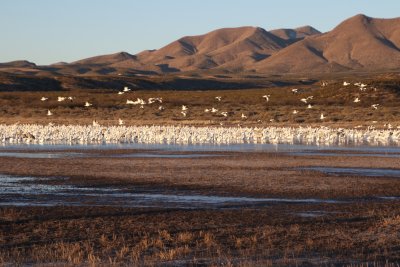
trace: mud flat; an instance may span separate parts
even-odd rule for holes
[[[194,265],[297,266],[344,265],[361,266],[367,264],[394,266],[400,262],[400,183],[398,151],[396,147],[355,148],[275,147],[266,146],[262,148],[251,146],[238,148],[205,146],[201,149],[180,146],[161,149],[154,146],[129,147],[107,146],[88,147],[76,146],[13,146],[0,149],[0,259],[3,264],[118,265],[156,265],[179,266]]]

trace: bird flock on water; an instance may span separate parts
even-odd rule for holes
[[[400,145],[400,131],[398,126],[395,130],[390,123],[384,126],[388,129],[379,130],[370,125],[367,129],[358,129],[359,127],[352,129],[337,129],[325,127],[240,127],[213,127],[169,126],[126,126],[123,119],[119,118],[116,126],[102,126],[94,119],[92,125],[55,125],[51,123],[48,125],[26,124],[0,125],[0,140],[2,144],[30,143],[41,144],[51,143],[70,144],[115,143],[141,143],[158,144],[162,143],[185,144],[215,144],[270,143],[332,145],[364,144],[373,145]],[[126,105],[138,105],[141,109],[146,105],[157,103],[159,111],[165,110],[162,97],[151,97],[146,100],[141,98],[134,100],[126,99]],[[233,112],[224,110],[220,110],[214,107],[205,108],[204,113],[211,113],[226,117],[231,116]],[[309,109],[313,108],[312,101],[315,97],[310,95],[299,99]],[[184,117],[188,116],[190,110],[189,105],[181,105],[180,114]],[[57,102],[74,101],[75,97],[71,96],[57,96]],[[367,88],[366,84],[359,82],[354,84],[363,93]],[[121,95],[132,91],[127,86],[117,94]],[[260,96],[267,102],[272,98],[270,94]],[[353,99],[353,103],[361,103],[361,95]],[[240,112],[240,120],[246,120],[248,115]],[[85,100],[84,107],[90,108],[93,104]],[[318,116],[321,121],[326,119],[326,115],[322,113]],[[299,89],[295,88],[290,90],[294,95],[299,93]],[[378,109],[379,103],[370,105],[373,110]],[[214,101],[221,102],[223,96],[216,96]],[[53,116],[53,111],[47,109],[47,116]],[[49,97],[42,96],[41,101],[49,101]],[[348,86],[352,83],[344,81],[343,86]],[[327,86],[328,82],[323,82],[322,87]],[[299,110],[293,110],[292,114],[297,114]],[[371,87],[375,92],[377,88]]]
[[[205,127],[183,126],[126,126],[122,125],[105,127],[94,121],[93,125],[49,125],[27,124],[0,125],[0,141],[3,145],[12,144],[97,144],[101,143],[108,144],[138,143],[143,144],[213,144],[217,145],[228,144],[298,144],[333,145],[400,145],[400,129],[347,129],[341,128],[337,129],[325,127],[223,127],[209,126]]]

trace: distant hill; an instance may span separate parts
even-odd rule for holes
[[[364,15],[357,15],[344,21],[330,32],[322,33],[311,26],[305,26],[293,29],[279,29],[268,31],[258,27],[223,28],[201,35],[183,37],[157,50],[147,50],[135,55],[124,52],[97,56],[80,60],[70,63],[58,63],[47,66],[36,66],[33,62],[23,61],[16,61],[5,63],[0,63],[0,71],[7,73],[19,73],[33,75],[77,75],[81,76],[114,75],[148,75],[187,72],[195,73],[212,72],[218,73],[247,72],[280,74],[287,73],[324,73],[348,71],[373,71],[396,70],[400,69],[400,18],[386,19],[371,18]]]
[[[294,42],[303,39],[308,36],[316,35],[321,34],[321,32],[311,26],[304,26],[299,28],[291,29],[276,29],[269,32],[285,40]]]
[[[16,60],[18,61],[13,61],[4,63],[0,63],[0,68],[11,68],[9,67],[18,68],[35,68],[36,66],[36,64],[25,60]]]
[[[324,34],[312,36],[298,42],[280,51],[264,61],[254,65],[255,70],[262,72],[289,72],[293,73],[304,72],[327,72],[353,70],[363,70],[367,71],[382,70],[390,70],[400,68],[400,18],[390,19],[376,19],[368,17],[364,15],[357,15],[343,22],[331,31]]]

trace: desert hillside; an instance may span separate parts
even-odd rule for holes
[[[34,63],[22,60],[5,63],[0,63],[0,72],[14,74],[21,74],[43,76],[65,75],[94,76],[112,75],[117,76],[132,76],[157,75],[171,73],[195,73],[201,76],[212,74],[240,73],[283,74],[291,73],[300,74],[330,73],[354,71],[370,72],[395,71],[400,68],[400,18],[386,19],[373,18],[363,15],[357,15],[342,22],[330,32],[322,33],[310,26],[305,26],[294,29],[279,29],[268,31],[259,27],[250,27],[226,28],[218,29],[202,35],[183,37],[157,50],[147,50],[134,55],[124,52],[92,57],[69,63],[62,62],[53,64],[49,66],[38,66]]]

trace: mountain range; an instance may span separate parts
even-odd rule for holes
[[[270,31],[257,27],[223,28],[201,35],[183,37],[157,50],[147,50],[134,55],[124,52],[88,58],[69,63],[61,62],[46,66],[38,66],[34,63],[22,60],[5,63],[0,63],[0,71],[4,72],[34,75],[81,75],[85,76],[102,75],[140,75],[170,73],[215,71],[225,73],[249,72],[274,74],[297,73],[322,73],[356,71],[395,71],[400,69],[400,18],[386,19],[373,18],[360,14],[345,20],[332,30],[328,32],[322,33],[310,26],[306,26],[294,29],[279,29]]]

